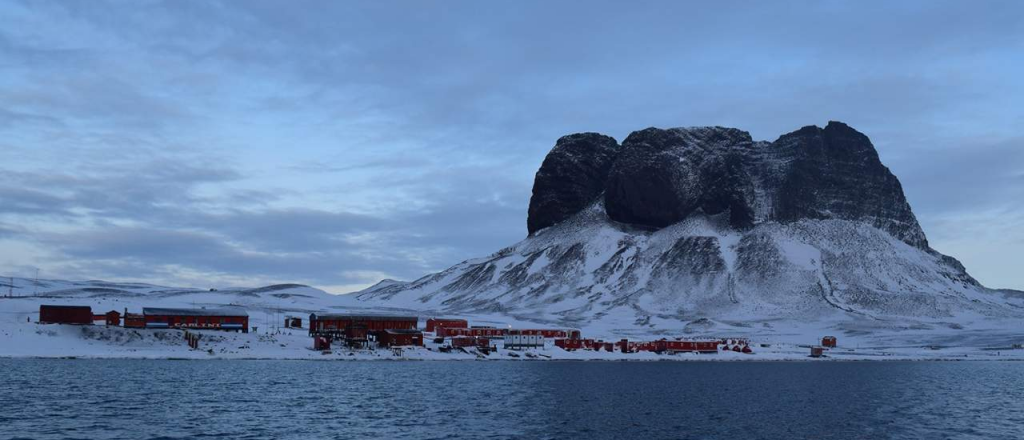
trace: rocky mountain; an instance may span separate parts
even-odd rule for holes
[[[772,141],[754,141],[746,131],[725,127],[649,128],[633,132],[620,144],[608,136],[590,132],[560,138],[537,172],[527,220],[529,237],[488,257],[470,260],[415,281],[382,283],[355,295],[362,303],[453,312],[503,313],[578,325],[607,320],[638,327],[739,325],[783,319],[810,320],[839,316],[870,320],[900,317],[953,322],[964,316],[1024,316],[1020,295],[986,289],[973,279],[955,259],[932,250],[905,197],[899,180],[884,166],[868,137],[841,122],[830,122],[825,127],[807,126]]]

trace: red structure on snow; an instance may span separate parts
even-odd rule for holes
[[[436,335],[439,337],[452,337],[463,336],[497,338],[504,338],[510,331],[514,331],[517,335],[528,336],[539,336],[546,339],[556,339],[560,338],[577,339],[581,338],[581,332],[577,329],[511,329],[487,327],[451,328],[444,326],[436,327]]]
[[[50,324],[67,324],[90,325],[93,323],[93,315],[90,306],[48,305],[40,305],[39,318],[39,323]]]
[[[120,326],[121,315],[119,312],[112,310],[105,314],[93,316],[93,321],[102,321],[108,326]]]
[[[437,327],[454,328],[468,328],[468,321],[464,319],[442,318],[431,318],[426,321],[426,326],[425,330],[428,332],[436,332]]]
[[[313,349],[319,351],[325,351],[331,349],[331,338],[323,336],[315,336],[313,343]]]
[[[436,336],[441,337],[457,337],[461,336],[476,337],[499,338],[504,338],[508,330],[491,327],[452,328],[444,327],[436,327]]]
[[[457,337],[451,338],[451,346],[456,348],[475,347],[490,347],[490,339],[483,337],[459,336],[461,337]]]
[[[127,313],[127,310],[124,315],[124,328],[145,328],[145,316],[141,314]]]
[[[581,335],[580,330],[574,329],[517,329],[518,334],[532,336],[540,336],[544,338],[551,339],[558,338],[579,339]]]
[[[248,314],[242,311],[229,309],[185,309],[163,308],[143,308],[143,316],[146,328],[160,329],[165,328],[183,328],[233,330],[248,333]]]
[[[382,347],[419,346],[423,346],[423,334],[418,330],[387,329],[376,333],[378,344]]]
[[[834,336],[826,336],[822,338],[821,345],[824,347],[835,348],[837,345],[837,338]]]
[[[364,326],[367,332],[372,334],[385,330],[417,330],[418,318],[409,316],[373,315],[341,314],[326,314],[320,315],[310,314],[309,335],[345,336],[345,330],[351,326]]]
[[[721,341],[715,340],[704,341],[682,340],[669,340],[663,339],[658,341],[654,341],[655,347],[655,352],[660,353],[687,352],[710,353],[717,353]]]
[[[624,353],[651,352],[662,353],[692,352],[701,353],[717,353],[724,340],[673,340],[663,339],[655,341],[631,341],[624,339],[614,343],[590,339],[556,339],[554,345],[568,351],[577,350],[593,350],[620,351]],[[753,352],[745,343],[726,347],[725,349],[748,353]]]
[[[599,341],[595,341],[594,339],[578,339],[557,339],[553,342],[555,346],[568,351],[584,349],[582,350],[596,350],[600,349],[599,344],[603,344]]]

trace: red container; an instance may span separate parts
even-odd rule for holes
[[[240,331],[244,333],[248,333],[248,315],[242,311],[230,309],[185,309],[163,308],[143,308],[143,316],[146,328],[162,329],[167,328],[184,328],[230,330]]]
[[[91,325],[93,322],[93,315],[90,306],[43,305],[40,305],[39,318],[39,323],[50,324],[68,324]]]

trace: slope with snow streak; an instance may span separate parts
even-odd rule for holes
[[[408,283],[391,282],[356,294],[362,304],[453,313],[503,314],[584,327],[611,318],[619,326],[651,331],[672,329],[692,323],[707,330],[755,322],[910,319],[929,321],[953,321],[962,316],[1009,318],[1022,316],[1023,301],[1017,296],[983,288],[947,257],[911,245],[865,223],[843,220],[814,220],[785,224],[766,222],[742,232],[731,229],[721,217],[696,216],[658,231],[642,230],[608,220],[598,203],[572,219],[542,231],[489,257],[466,261],[443,272]]]

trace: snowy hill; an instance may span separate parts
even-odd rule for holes
[[[526,239],[487,257],[465,261],[444,271],[407,283],[385,282],[355,294],[362,304],[461,313],[502,314],[570,325],[609,327],[628,333],[684,330],[702,333],[772,333],[774,328],[816,323],[818,327],[850,332],[915,328],[962,329],[969,325],[1024,318],[1024,301],[1020,292],[988,290],[972,278],[956,260],[931,249],[905,198],[899,181],[882,165],[868,138],[844,124],[832,122],[826,128],[806,127],[771,142],[755,142],[743,131],[718,127],[662,130],[648,129],[631,134],[620,147],[610,137],[589,133],[562,137],[537,172],[528,223],[531,233]]]
[[[5,300],[7,314],[37,314],[39,304],[66,304],[89,305],[97,313],[113,310],[137,313],[144,307],[198,307],[215,308],[226,306],[238,306],[250,311],[256,324],[264,320],[263,315],[290,314],[301,316],[308,313],[322,311],[336,305],[337,297],[315,288],[297,284],[283,284],[254,288],[201,289],[159,286],[142,283],[121,283],[92,280],[88,281],[36,280],[13,277],[13,289],[10,278],[0,278],[0,295],[7,296],[9,291],[14,297]]]

